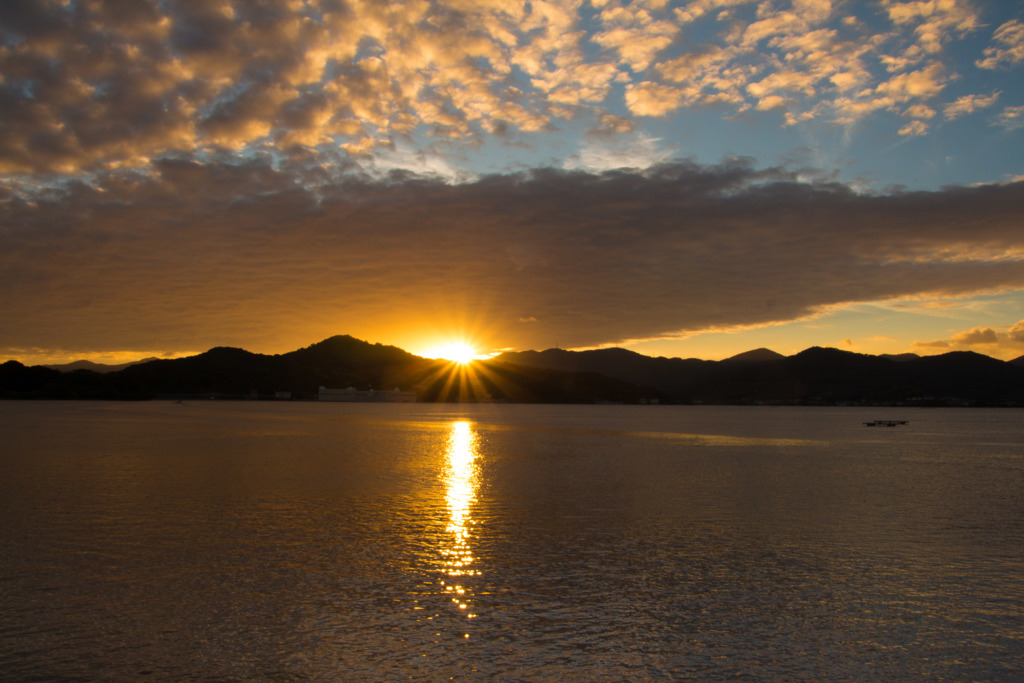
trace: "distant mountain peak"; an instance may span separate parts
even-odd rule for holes
[[[122,370],[130,366],[148,362],[157,359],[153,357],[150,357],[139,360],[118,364],[103,364],[85,360],[79,360],[63,364],[47,364],[44,367],[62,372],[72,372],[78,370],[87,370],[98,373],[103,374],[115,372]]]
[[[898,362],[904,362],[921,359],[921,356],[915,353],[907,352],[908,353],[894,354],[880,354],[879,357]]]
[[[783,355],[763,347],[735,355],[726,359],[725,362],[762,362],[780,360],[786,358]]]

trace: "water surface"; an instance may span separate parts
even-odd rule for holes
[[[797,680],[1013,679],[1024,667],[1024,419],[1014,410],[686,407],[664,406],[466,406],[227,402],[65,403],[0,402],[0,676],[6,679],[377,679],[650,680],[762,678]],[[909,419],[905,427],[865,428],[871,419]]]

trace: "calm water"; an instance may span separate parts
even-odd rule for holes
[[[683,679],[932,680],[1020,679],[1024,666],[1024,412],[1011,410],[574,406],[470,406],[283,403],[0,403],[0,679],[322,679],[678,680]],[[865,428],[861,422],[878,418],[910,419],[904,428]]]

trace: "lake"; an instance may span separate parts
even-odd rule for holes
[[[1020,680],[1024,663],[1024,411],[1007,409],[956,409],[271,403],[267,402],[7,402],[0,403],[0,674],[4,680],[292,680],[441,680],[601,681],[701,679],[868,680]],[[864,427],[873,419],[910,420],[898,427]]]

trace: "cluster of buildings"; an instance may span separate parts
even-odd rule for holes
[[[319,390],[319,401],[355,402],[416,402],[417,398],[416,392],[408,391],[402,391],[396,388],[392,391],[381,391],[372,389],[366,390],[358,390],[351,386],[344,389],[330,389],[320,385]]]

